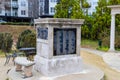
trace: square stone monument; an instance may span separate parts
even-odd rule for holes
[[[53,18],[46,18],[42,19],[35,19],[35,25],[37,33],[37,53],[35,57],[35,69],[41,73],[46,76],[55,76],[67,74],[76,73],[81,72],[83,69],[83,65],[82,60],[80,56],[80,50],[81,32],[81,27],[79,27],[83,24],[84,20],[82,19],[71,19]]]

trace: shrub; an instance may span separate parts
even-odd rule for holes
[[[12,36],[10,33],[0,33],[0,49],[5,52],[10,52],[12,45],[13,41]]]
[[[24,31],[19,35],[17,44],[17,48],[26,47],[36,47],[36,34],[30,30],[28,29]]]
[[[116,37],[115,42],[115,46],[116,48],[120,48],[120,34],[117,33],[115,37]]]
[[[99,37],[102,41],[102,46],[107,47],[109,47],[110,43],[110,35],[109,30],[104,30],[100,35],[100,37]],[[118,29],[116,30],[115,39],[115,48],[120,48],[120,33]]]
[[[9,22],[5,23],[0,23],[3,25],[30,25],[30,23],[28,22]]]

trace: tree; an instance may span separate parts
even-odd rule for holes
[[[120,0],[109,0],[108,3],[110,5],[119,5],[120,4]]]
[[[90,5],[85,1],[87,0],[62,0],[59,2],[60,3],[56,5],[56,12],[54,17],[59,18],[69,18],[67,17],[71,18],[76,19],[84,18],[85,19],[85,23],[83,27],[82,26],[82,31],[81,35],[82,33],[82,37],[87,38],[90,36],[90,30],[91,24],[89,24],[86,23],[89,22],[93,19],[91,18],[87,15],[85,16],[83,12],[84,11],[83,8],[85,9],[86,7],[86,9],[90,7]],[[88,24],[89,26],[89,27],[88,29]],[[69,13],[70,10],[70,15]]]
[[[110,16],[111,18],[110,13],[110,9],[107,8],[107,0],[99,0],[98,5],[96,8],[96,12],[94,13],[93,14],[93,21],[92,25],[94,26],[92,26],[91,37],[93,39],[98,39],[101,32],[107,28],[110,28],[110,20],[111,20]]]
[[[83,14],[82,10],[80,6],[80,0],[62,0],[58,3],[60,4],[57,4],[55,8],[56,10],[54,17],[57,18],[68,18],[79,19],[84,17]]]
[[[88,15],[88,9],[92,6],[85,0],[81,0],[81,5],[85,15]]]
[[[109,47],[110,33],[110,28],[111,24],[110,26],[111,20],[111,15],[110,10],[111,12],[110,8],[107,8],[108,5],[115,5],[120,4],[120,0],[99,0],[98,5],[96,8],[96,12],[94,13],[93,14],[93,25],[92,23],[93,27],[92,25],[91,38],[94,39],[102,39],[103,43],[103,45]],[[117,30],[119,25],[120,25],[120,15],[116,15],[116,25],[115,23],[116,27],[116,38],[117,38],[115,43],[115,47],[120,48],[119,40],[120,41],[119,31]]]

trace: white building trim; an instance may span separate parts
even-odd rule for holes
[[[120,5],[111,5],[113,6],[109,6],[107,7],[111,8],[111,25],[110,38],[110,47],[109,51],[114,52],[115,50],[115,16],[116,14],[120,14]]]

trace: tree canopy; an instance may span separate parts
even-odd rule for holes
[[[58,3],[60,4],[57,4],[55,9],[56,11],[55,15],[54,16],[54,17],[59,18],[68,18],[79,19],[84,17],[83,14],[82,10],[80,6],[80,0],[62,0]]]
[[[82,38],[85,38],[94,40],[103,39],[104,43],[106,43],[108,47],[109,45],[109,38],[110,34],[111,18],[111,12],[110,8],[106,7],[109,5],[118,5],[120,4],[120,0],[98,0],[98,6],[96,6],[96,12],[93,12],[92,15],[90,15],[86,14],[88,9],[92,6],[86,1],[88,0],[60,0],[60,3],[56,5],[56,12],[54,17],[59,18],[73,18],[77,19],[84,18],[85,20],[84,24],[81,29],[82,33]],[[116,29],[116,35],[117,33],[116,37],[117,39],[116,43],[117,43],[116,45],[120,47],[120,43],[119,42],[120,38],[119,34],[120,36],[120,14],[117,14],[116,17],[116,23],[115,21]]]

